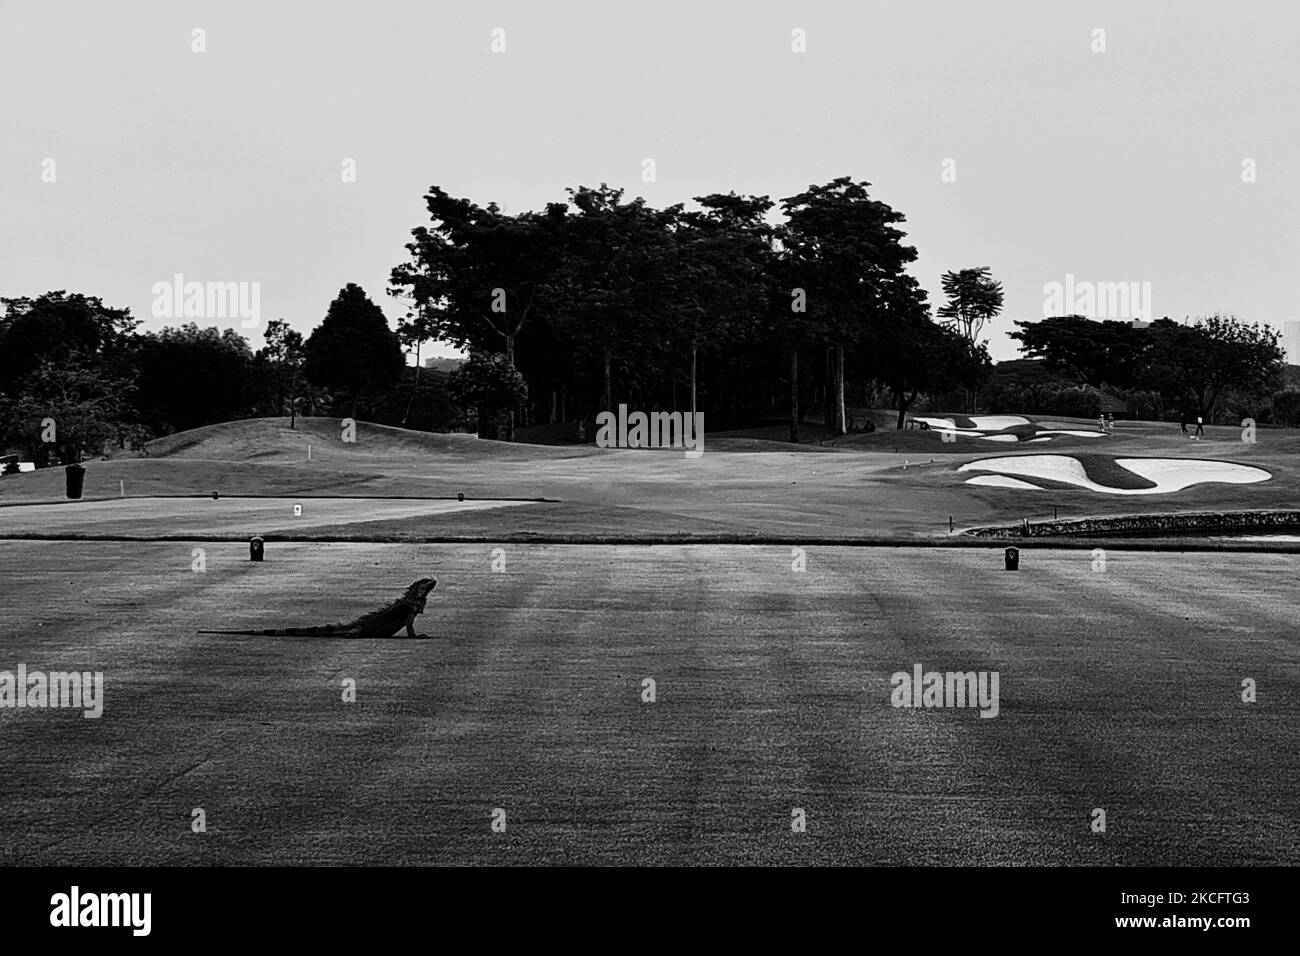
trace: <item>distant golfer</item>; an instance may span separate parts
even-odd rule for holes
[[[1181,434],[1188,435],[1187,422],[1187,415],[1185,410],[1180,413],[1180,422]]]
[[[1106,431],[1109,433],[1113,433],[1114,426],[1113,413],[1107,413],[1106,418]]]
[[[1098,426],[1099,432],[1105,432],[1105,420],[1103,415],[1099,414],[1098,422]]]
[[[1204,437],[1203,422],[1203,418],[1200,416],[1197,417],[1197,425],[1194,436]]]

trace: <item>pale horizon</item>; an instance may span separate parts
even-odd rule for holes
[[[1227,312],[1280,329],[1296,316],[1288,279],[1300,252],[1295,216],[1300,137],[1290,121],[1300,82],[1290,43],[1300,32],[1300,8],[1276,4],[1097,3],[1053,9],[1030,3],[881,5],[872,10],[839,4],[659,4],[629,28],[613,25],[596,4],[462,6],[446,9],[391,2],[378,18],[314,7],[140,3],[131,17],[95,3],[59,3],[6,9],[0,45],[0,77],[14,96],[0,168],[0,296],[32,296],[62,288],[130,309],[146,331],[189,320],[152,316],[153,285],[179,274],[195,281],[261,283],[261,324],[280,316],[306,335],[346,283],[360,284],[394,324],[405,308],[386,293],[389,270],[404,259],[410,228],[428,222],[422,198],[429,185],[516,213],[565,198],[565,187],[609,182],[660,207],[731,189],[780,199],[843,174],[872,183],[872,196],[899,210],[919,258],[911,269],[938,307],[942,272],[987,264],[1006,290],[1005,310],[989,329],[994,359],[1016,358],[1013,321],[1041,319],[1048,282],[1149,283],[1152,318]],[[195,318],[201,326],[234,327],[258,347],[262,328]],[[206,52],[192,52],[193,29],[204,29]],[[641,181],[645,158],[655,160],[656,182]],[[505,29],[506,52],[491,52],[496,28]],[[791,49],[795,29],[805,30],[806,53]],[[1106,52],[1092,52],[1097,27],[1105,30]],[[356,161],[356,182],[341,181],[346,161]]]

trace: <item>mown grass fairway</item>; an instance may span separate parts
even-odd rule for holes
[[[248,533],[279,531],[353,539],[419,540],[421,536],[630,535],[805,536],[820,539],[871,536],[914,540],[946,536],[951,515],[958,529],[1041,519],[1178,511],[1278,509],[1300,507],[1300,437],[1285,430],[1261,431],[1255,444],[1241,442],[1239,428],[1210,427],[1207,441],[1190,441],[1167,423],[1126,422],[1105,438],[1062,437],[1047,444],[1004,444],[963,437],[946,444],[935,431],[887,431],[849,436],[832,446],[794,445],[748,437],[708,437],[703,457],[691,461],[675,450],[599,449],[589,445],[543,446],[480,441],[469,436],[429,434],[361,423],[354,443],[341,443],[337,420],[304,419],[291,431],[285,418],[212,425],[154,442],[150,458],[87,462],[86,498],[136,499],[162,495],[289,496],[281,513]],[[1031,491],[970,486],[960,464],[1007,454],[1078,454],[1101,480],[1122,480],[1122,469],[1106,469],[1106,458],[1139,456],[1225,459],[1266,469],[1272,479],[1249,485],[1200,484],[1171,495],[1119,496],[1066,487]],[[454,498],[461,492],[469,499],[542,498],[561,503],[487,509],[468,513],[429,508],[393,518],[361,501],[331,525],[292,519],[292,496]],[[78,504],[62,509],[56,524],[63,535],[113,533],[139,535],[209,531],[202,501],[176,523],[145,511],[98,512],[78,522]],[[46,502],[64,505],[64,470],[56,468],[0,479],[0,534],[30,532],[47,523],[36,513],[3,505]],[[1038,424],[1077,429],[1078,421],[1054,420]]]
[[[950,513],[961,526],[1037,517],[1297,506],[1296,439],[1275,431],[1250,446],[1224,428],[1208,442],[1186,442],[1168,427],[1128,422],[1122,435],[1019,446],[917,432],[855,436],[835,446],[785,446],[753,436],[710,438],[698,462],[675,453],[503,444],[362,425],[356,445],[338,442],[337,422],[315,419],[218,425],[154,442],[149,459],[89,463],[86,502],[62,501],[62,470],[52,469],[0,481],[0,669],[103,671],[104,716],[85,720],[77,710],[0,708],[0,863],[468,863],[1294,864],[1300,861],[1300,755],[1293,743],[1300,703],[1296,553],[1148,553],[1109,543],[1104,572],[1089,551],[1025,546],[1019,573],[1003,571],[1001,546],[941,549]],[[957,467],[980,456],[1076,452],[1103,481],[1110,455],[1222,457],[1267,468],[1274,478],[1255,485],[1200,485],[1175,494],[1122,499],[1077,488],[1032,491],[966,486]],[[340,622],[385,604],[426,574],[440,580],[418,629],[438,639],[418,642],[198,635],[198,629],[267,628]],[[926,670],[999,673],[999,711],[892,708],[890,675],[919,664]],[[603,539],[640,534],[813,539],[798,573],[791,545],[615,545]],[[522,536],[579,533],[597,541],[586,545],[526,544]],[[834,541],[873,533],[907,547],[839,547]],[[246,535],[266,535],[266,561],[250,562]],[[1093,809],[1106,809],[1106,834],[1090,831]],[[791,832],[793,809],[807,812],[808,832]],[[207,833],[191,832],[193,809],[206,812]],[[1258,700],[1241,701],[1243,679],[1256,681]],[[491,831],[493,809],[506,811],[506,832]],[[343,702],[344,680],[356,681],[356,703]],[[428,544],[439,535],[474,543]]]
[[[98,721],[62,710],[0,710],[0,864],[130,864],[337,863],[1296,864],[1300,859],[1295,732],[1300,705],[1295,556],[1110,553],[1106,572],[1093,572],[1088,552],[1024,549],[1020,573],[1003,571],[1000,550],[809,548],[806,573],[793,573],[789,547],[506,547],[506,572],[492,573],[491,545],[273,544],[263,564],[248,562],[246,545],[196,542],[0,542],[0,668],[103,670],[106,708]],[[441,579],[419,628],[439,640],[359,642],[196,635],[196,628],[313,624],[347,617],[389,599],[426,571]],[[892,709],[889,675],[918,663],[937,670],[999,670],[1000,715],[982,720],[975,711]],[[1092,808],[1107,809],[1107,833],[1088,831]],[[791,833],[791,808],[807,810],[808,833]],[[1240,702],[1242,678],[1258,682],[1258,702]],[[191,833],[191,810],[205,809],[208,833]],[[506,810],[507,832],[490,831],[492,808]],[[192,547],[206,548],[206,572],[192,572]],[[641,702],[643,678],[657,682],[656,703]],[[357,703],[340,700],[345,678],[357,682]]]

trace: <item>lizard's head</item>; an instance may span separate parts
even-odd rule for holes
[[[429,577],[418,580],[408,588],[404,595],[404,599],[415,607],[417,613],[423,613],[429,593],[434,589],[437,583],[437,578]]]

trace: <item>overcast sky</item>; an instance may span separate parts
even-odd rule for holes
[[[1276,325],[1300,316],[1294,297],[1300,206],[1300,4],[1292,2],[1038,2],[863,2],[407,2],[83,2],[0,0],[0,295],[35,295],[54,288],[83,292],[131,309],[148,330],[186,320],[153,317],[153,284],[169,280],[260,282],[262,320],[281,317],[308,333],[344,284],[358,282],[394,321],[404,310],[385,290],[412,227],[426,221],[422,197],[429,184],[516,212],[563,198],[565,186],[610,182],[661,206],[728,189],[782,198],[844,174],[873,183],[872,194],[906,215],[909,240],[921,254],[913,270],[936,303],[943,271],[987,264],[1006,287],[1006,308],[990,335],[994,358],[1015,357],[1010,321],[1042,317],[1046,282],[1149,282],[1155,316],[1227,311]],[[791,50],[794,29],[806,30],[806,53]],[[656,182],[641,181],[645,158],[655,160]],[[495,28],[504,29],[506,52],[491,52]],[[356,161],[356,182],[342,182],[342,163]],[[196,27],[205,31],[206,53],[192,52]],[[1253,160],[1255,182],[1242,181],[1246,160]]]

